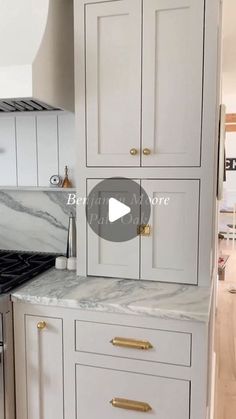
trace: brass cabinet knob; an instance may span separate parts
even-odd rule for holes
[[[119,398],[113,398],[110,402],[113,407],[118,408],[135,411],[142,412],[148,412],[152,410],[152,408],[148,403],[144,402]]]
[[[130,153],[133,157],[134,156],[138,154],[138,150],[136,148],[132,148],[130,151]]]
[[[45,321],[41,321],[37,323],[37,326],[38,330],[42,330],[46,328],[46,326],[47,326]]]
[[[147,148],[144,148],[143,150],[143,154],[146,156],[150,155],[151,154],[151,150]]]

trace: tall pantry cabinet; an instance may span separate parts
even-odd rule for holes
[[[147,237],[137,237],[129,242],[113,243],[97,237],[86,223],[85,210],[81,204],[78,209],[78,274],[83,275],[92,275],[205,285],[210,285],[215,266],[214,245],[214,214],[216,195],[216,185],[219,109],[218,96],[220,28],[220,0],[103,0],[75,0],[75,25],[76,113],[78,145],[78,163],[79,195],[87,197],[92,185],[111,177],[125,177],[133,179],[142,185],[150,197],[159,195],[171,197],[168,209],[152,208],[150,220],[152,234]]]
[[[111,190],[99,181],[104,179],[125,177],[133,180],[144,189],[150,198],[169,197],[169,205],[165,207],[151,207],[150,234],[137,236],[126,242],[109,242],[96,235],[87,224],[84,204],[77,207],[78,253],[78,274],[82,276],[97,276],[109,278],[90,281],[97,286],[102,285],[102,298],[99,292],[86,299],[86,292],[78,286],[79,303],[72,291],[66,296],[68,307],[55,307],[14,301],[17,419],[38,419],[183,419],[214,419],[214,325],[215,303],[213,287],[216,279],[215,242],[215,221],[219,110],[221,0],[74,0],[75,34],[75,68],[78,175],[78,194],[80,198],[87,197],[94,185],[101,185],[98,194],[107,194]],[[120,287],[125,285],[120,280],[112,292],[103,284],[112,280],[108,277],[195,285],[191,287],[167,285],[144,287],[140,282],[140,291],[130,295],[146,307],[154,307],[154,313],[128,311]],[[179,310],[195,301],[189,318],[187,310]],[[150,302],[147,296],[141,300],[145,288],[150,289]],[[117,193],[128,193],[124,190],[117,189]],[[165,295],[171,306],[165,305]],[[52,305],[58,305],[52,297]]]

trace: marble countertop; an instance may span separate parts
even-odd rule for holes
[[[169,319],[193,321],[206,322],[209,316],[211,297],[211,290],[208,286],[207,288],[185,285],[145,281],[95,277],[91,278],[79,277],[73,272],[63,271],[59,271],[54,268],[36,277],[37,278],[14,290],[11,297],[13,302],[23,302],[35,304],[74,308],[86,310],[114,313],[119,313],[157,317],[163,319]]]

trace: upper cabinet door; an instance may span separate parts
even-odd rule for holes
[[[141,126],[140,122],[141,106],[141,0],[122,0],[87,4],[85,11],[85,40],[86,62],[86,114],[87,166],[140,166],[140,148]]]
[[[148,149],[142,153],[142,166],[200,166],[201,129],[202,91],[203,56],[203,33],[204,11],[204,0],[144,0],[143,17],[143,108],[142,149]]]
[[[169,282],[197,284],[198,278],[198,254],[199,192],[199,180],[144,180],[140,183],[152,201],[150,222],[151,228],[151,232],[150,236],[141,236],[141,279]]]

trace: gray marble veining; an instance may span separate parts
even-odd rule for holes
[[[100,278],[96,277],[90,278],[79,277],[74,273],[52,269],[16,290],[12,295],[13,302],[21,301],[36,304],[49,305],[105,312],[152,316],[164,319],[170,319],[196,321],[204,322],[208,320],[211,297],[211,289],[199,287],[175,284],[170,284],[145,281],[126,280],[110,278]]]
[[[19,191],[1,190],[0,195],[0,249],[9,249],[31,251],[39,251],[64,253],[66,250],[66,246],[68,222],[69,212],[75,213],[75,207],[67,205],[68,192],[60,191],[56,192],[52,191],[45,192],[41,191]]]

